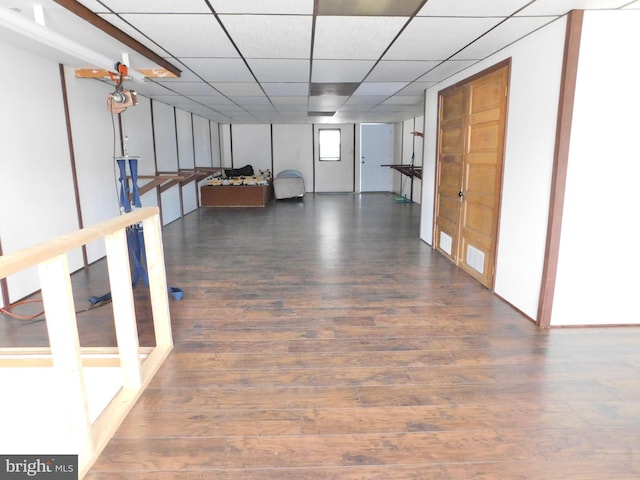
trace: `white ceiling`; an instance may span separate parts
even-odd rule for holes
[[[182,72],[179,78],[153,78],[141,83],[127,81],[125,86],[143,95],[222,123],[386,122],[404,120],[423,113],[423,89],[451,76],[564,15],[571,9],[640,9],[640,0],[426,0],[293,0],[78,0],[81,4],[162,57]],[[158,68],[157,64],[114,39],[52,0],[0,0],[0,8],[33,21],[33,4],[43,5],[46,27],[114,60],[114,64],[128,53],[131,69]],[[89,68],[94,66],[51,51],[43,45],[33,47],[32,43],[8,30],[0,24],[0,40],[36,50],[72,67]],[[363,5],[370,10],[362,16],[341,10]],[[343,91],[312,95],[329,87],[350,87]],[[308,112],[329,112],[335,115],[309,116]],[[394,9],[403,7],[405,11],[397,15]],[[376,7],[382,15],[371,14]],[[313,15],[329,11],[333,15]]]

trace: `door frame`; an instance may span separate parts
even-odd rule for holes
[[[498,186],[497,219],[493,234],[495,241],[494,255],[490,262],[491,274],[491,291],[495,290],[496,263],[498,257],[499,245],[500,223],[502,204],[502,193],[504,181],[504,165],[508,123],[508,119],[510,80],[512,58],[510,57],[502,61],[478,72],[464,79],[438,91],[438,115],[436,133],[436,145],[440,145],[440,111],[442,107],[441,103],[442,93],[471,83],[485,76],[493,73],[503,68],[507,68],[507,96],[504,115],[504,130],[502,150],[502,164]],[[439,191],[440,163],[440,155],[439,148],[436,149],[435,170],[434,200],[433,213],[432,236],[432,249],[438,250],[439,241],[436,237],[437,229],[438,197]],[[457,264],[455,265],[473,278],[476,278],[461,268]],[[459,263],[459,257],[455,260]]]

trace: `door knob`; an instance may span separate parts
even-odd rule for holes
[[[463,197],[465,194],[464,192],[460,191],[459,190],[458,195],[459,197]]]

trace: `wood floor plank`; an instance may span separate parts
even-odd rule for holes
[[[419,239],[420,205],[396,203],[392,195],[308,195],[300,202],[273,202],[264,209],[200,209],[164,227],[163,234],[168,283],[184,289],[184,300],[170,302],[175,348],[85,479],[89,480],[589,480],[637,480],[640,476],[640,331],[637,327],[538,329],[527,318],[465,274]],[[98,308],[78,315],[82,345],[116,343],[109,308]],[[41,346],[48,342],[43,322],[0,321],[0,345]],[[78,306],[109,289],[104,262],[72,275]],[[135,291],[141,345],[153,343],[148,292],[138,286]]]

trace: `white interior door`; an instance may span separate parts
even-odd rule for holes
[[[392,172],[390,168],[381,166],[392,164],[393,144],[393,124],[361,124],[360,149],[361,156],[360,161],[360,183],[362,192],[388,192],[392,191]]]

